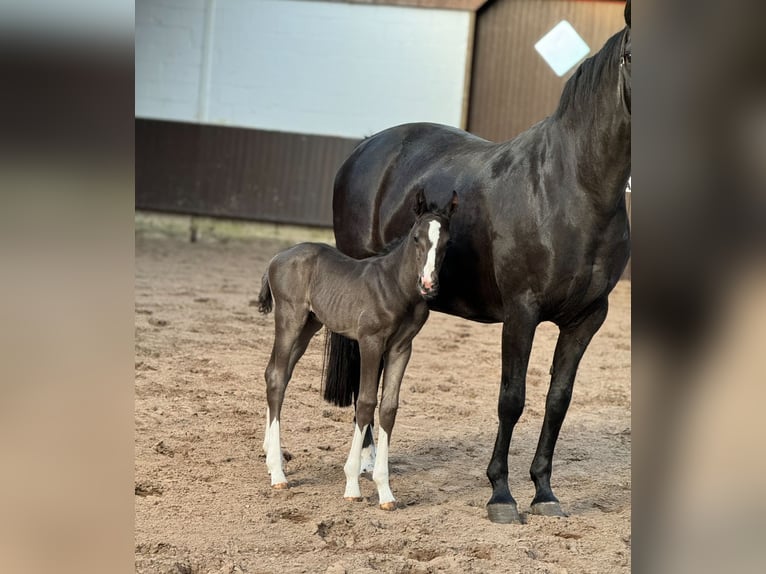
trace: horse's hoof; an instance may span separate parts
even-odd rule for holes
[[[503,524],[521,524],[522,522],[516,504],[488,504],[487,507],[488,517],[491,522]]]
[[[392,501],[390,502],[380,503],[380,509],[384,510],[385,511],[392,511],[396,510],[397,506],[397,505],[396,501]]]
[[[546,502],[539,502],[531,505],[531,512],[536,515],[558,517],[564,517],[569,516],[562,510],[559,502],[551,501]]]
[[[272,489],[277,490],[286,490],[290,487],[289,486],[287,482],[283,482],[281,483],[277,483],[273,485],[272,484]]]
[[[364,498],[360,497],[344,497],[344,499],[350,502],[362,502]]]

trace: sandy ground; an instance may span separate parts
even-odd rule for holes
[[[282,434],[290,491],[271,491],[262,448],[265,414],[264,371],[272,345],[273,315],[261,316],[253,305],[267,260],[292,241],[272,238],[202,239],[194,244],[177,235],[138,232],[136,236],[135,329],[135,515],[136,571],[165,573],[370,572],[427,573],[444,572],[597,573],[630,572],[630,406],[630,282],[622,282],[612,294],[610,315],[583,358],[570,410],[557,446],[552,483],[569,518],[552,518],[527,515],[534,490],[528,474],[542,420],[549,367],[558,329],[545,323],[538,330],[528,373],[526,409],[514,433],[509,464],[511,489],[527,522],[522,525],[494,525],[487,520],[485,506],[491,492],[485,472],[494,442],[500,367],[500,326],[476,324],[434,312],[415,342],[413,355],[402,386],[401,402],[391,447],[391,485],[401,507],[392,513],[379,510],[373,481],[362,478],[363,503],[343,501],[345,460],[352,435],[353,410],[333,407],[321,400],[320,383],[324,337],[320,331],[297,367],[283,407]]]

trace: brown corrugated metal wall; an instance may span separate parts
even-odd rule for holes
[[[572,72],[560,79],[535,50],[533,45],[561,19],[567,19],[591,48],[591,55],[595,54],[609,37],[624,27],[624,2],[532,0],[492,0],[477,13],[468,123],[468,131],[493,141],[503,141],[511,138],[552,113],[556,107],[565,82]]]
[[[332,192],[335,173],[359,141],[351,139],[141,119],[136,119],[135,131],[136,145],[136,208],[184,213],[325,226],[332,225]]]

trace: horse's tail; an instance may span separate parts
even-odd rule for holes
[[[327,331],[325,342],[325,356],[323,369],[324,373],[324,399],[329,402],[341,407],[350,406],[358,394],[360,382],[360,356],[358,343],[331,331]]]
[[[270,313],[273,308],[273,298],[268,278],[268,269],[262,277],[262,286],[258,298],[258,308],[261,313],[266,314]]]

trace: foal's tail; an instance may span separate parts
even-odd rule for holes
[[[258,300],[258,308],[261,313],[266,314],[270,313],[273,308],[273,298],[268,278],[268,269],[262,277],[262,285]]]
[[[358,394],[360,382],[360,356],[358,343],[331,331],[327,331],[325,342],[325,360],[323,369],[325,374],[324,399],[329,402],[341,407],[350,406]]]

